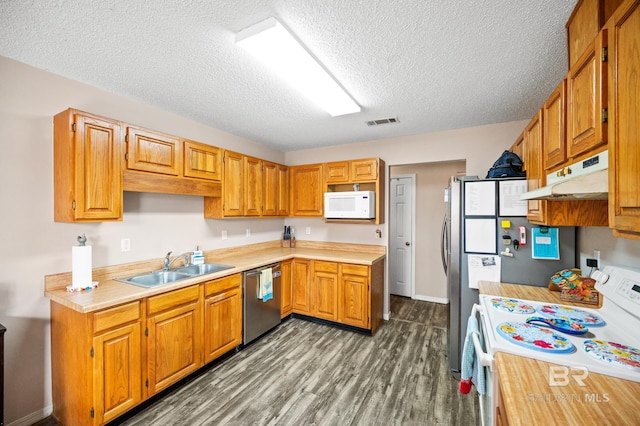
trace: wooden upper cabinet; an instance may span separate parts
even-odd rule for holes
[[[532,119],[525,129],[524,134],[526,150],[527,168],[527,186],[529,191],[539,188],[545,184],[545,177],[543,172],[542,159],[542,154],[543,115],[541,109]],[[544,213],[545,201],[537,200],[528,200],[528,213],[527,217],[530,221],[539,223],[544,221]]]
[[[524,131],[517,139],[512,146],[510,150],[512,152],[519,156],[523,164],[522,170],[526,172],[526,152],[525,154],[526,143],[525,145]]]
[[[310,165],[293,166],[289,168],[290,174],[290,215],[295,216],[310,216],[321,217],[323,214],[323,164],[308,164]]]
[[[572,158],[607,143],[607,114],[604,110],[607,106],[607,73],[605,49],[607,45],[607,33],[605,29],[589,44],[584,53],[571,68],[567,78],[567,156]]]
[[[335,162],[325,163],[324,168],[324,178],[326,183],[348,183],[350,180],[350,161],[341,161]]]
[[[262,182],[263,205],[262,216],[285,216],[288,214],[289,196],[289,182],[288,167],[275,163],[267,161],[263,161]]]
[[[566,152],[565,102],[566,84],[566,80],[563,80],[552,93],[542,108],[543,118],[543,134],[542,139],[543,143],[544,165],[544,170],[549,170],[565,161],[567,157]]]
[[[618,7],[622,4],[623,0],[579,0],[566,24],[568,43],[568,64],[570,69],[575,65],[601,29]]]
[[[640,239],[640,143],[639,139],[640,101],[639,91],[640,83],[640,3],[636,1],[626,1],[615,14],[607,26],[609,45],[609,61],[610,65],[609,84],[609,225],[614,231],[614,235],[637,239]]]
[[[222,176],[222,153],[220,149],[216,147],[202,143],[191,141],[184,141],[184,176],[188,177],[220,181]]]
[[[236,216],[244,216],[244,155],[230,151],[224,151],[224,173],[222,193],[223,213],[223,217]]]
[[[75,110],[69,109],[54,116],[54,220],[58,222],[115,221],[122,220],[123,190],[123,136],[121,123],[116,121]]]
[[[350,162],[350,177],[353,182],[372,181],[376,180],[378,177],[378,159],[372,158],[373,159],[354,160]]]
[[[182,141],[178,138],[157,132],[136,127],[129,126],[127,129],[126,142],[127,140],[127,169],[171,175],[177,176],[182,175]]]
[[[262,160],[254,157],[244,156],[244,177],[243,181],[245,198],[244,205],[244,216],[260,216],[262,213],[263,193]]]
[[[278,204],[278,215],[283,216],[287,216],[289,213],[289,207],[290,203],[289,196],[290,191],[289,182],[290,182],[289,175],[289,167],[282,165],[278,165],[278,190],[277,194]]]

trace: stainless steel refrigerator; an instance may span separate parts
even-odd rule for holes
[[[473,304],[479,302],[479,291],[474,288],[479,280],[487,280],[547,287],[550,277],[557,271],[576,267],[580,263],[576,256],[576,236],[575,227],[562,227],[548,228],[534,225],[526,220],[526,201],[519,200],[519,194],[526,191],[526,182],[523,178],[487,180],[474,177],[452,177],[445,193],[445,200],[448,206],[443,224],[442,241],[442,260],[447,278],[449,306],[449,331],[448,358],[451,371],[459,374],[462,347],[466,333],[467,323]]]

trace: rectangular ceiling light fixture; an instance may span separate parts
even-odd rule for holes
[[[297,40],[293,36],[287,29],[274,18],[267,19],[239,32],[236,36],[236,43],[273,69],[283,78],[332,116],[336,116],[360,112],[361,108],[353,100]]]

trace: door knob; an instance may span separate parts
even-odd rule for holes
[[[405,242],[406,247],[407,246],[410,246],[410,242]]]

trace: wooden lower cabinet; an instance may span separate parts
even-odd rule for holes
[[[304,259],[294,259],[292,262],[292,306],[293,312],[306,315],[310,315],[312,311],[311,302],[310,278],[311,268],[311,261]]]
[[[312,316],[331,321],[338,321],[338,262],[313,261],[313,269],[311,286],[312,290]]]
[[[369,278],[370,268],[364,265],[344,264],[340,264],[340,270],[338,316],[339,322],[361,328],[369,328],[370,282]]]
[[[148,396],[152,395],[165,388],[198,369],[203,364],[202,357],[202,321],[201,317],[202,307],[200,285],[196,285],[147,298],[147,317],[145,334],[147,341],[147,374],[146,383]]]
[[[205,283],[205,299],[204,304],[205,310],[204,337],[205,363],[215,359],[240,345],[242,341],[242,277],[240,273]]]
[[[141,303],[137,301],[96,312],[84,314],[51,301],[51,343],[53,416],[64,425],[98,425],[107,422],[124,413],[143,400],[142,388]]]
[[[281,319],[289,315],[293,312],[292,287],[292,265],[293,261],[290,260],[281,262]]]

